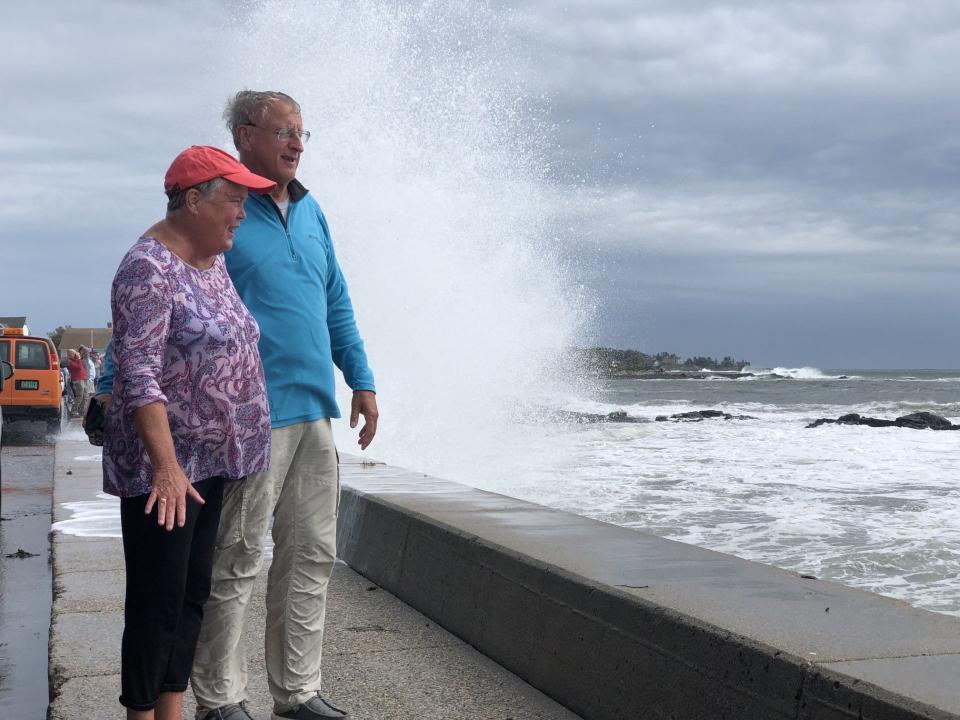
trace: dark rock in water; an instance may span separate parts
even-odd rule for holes
[[[824,424],[855,425],[865,425],[873,427],[891,427],[896,425],[895,421],[891,420],[867,417],[855,413],[851,413],[841,416],[837,419],[823,418],[819,419],[807,426],[809,428],[817,427]]]
[[[633,423],[640,423],[649,422],[646,418],[642,418],[631,416],[625,411],[615,411],[605,415],[605,421],[608,422]]]
[[[806,426],[808,428],[814,428],[826,424],[853,425],[863,425],[873,427],[900,427],[914,429],[953,430],[960,430],[960,425],[954,425],[944,417],[928,412],[919,412],[906,415],[893,420],[862,416],[856,413],[847,414],[835,419],[821,418]]]
[[[694,411],[675,414],[668,416],[657,416],[656,421],[666,421],[672,419],[678,421],[699,421],[711,417],[715,417],[714,413],[723,414],[718,411],[705,410],[703,411]]]
[[[896,423],[897,427],[903,427],[917,429],[950,430],[960,429],[960,426],[954,425],[944,417],[928,412],[916,412],[897,418]]]
[[[626,411],[618,410],[607,414],[585,413],[569,411],[558,411],[553,415],[563,421],[582,423],[602,423],[607,422],[630,423],[639,423],[648,422],[648,419],[630,416]]]
[[[861,416],[855,413],[839,417],[838,422],[842,424],[855,425],[865,425],[873,427],[889,427],[895,425],[894,421],[883,419]]]
[[[696,411],[678,414],[679,416],[675,415],[674,417],[678,417],[682,419],[705,419],[725,416],[723,412],[716,410],[703,410],[699,411]]]
[[[650,421],[646,418],[632,416],[622,409],[607,414],[585,413],[570,411],[556,411],[551,413],[551,417],[564,421],[580,423],[645,423]],[[753,420],[758,418],[744,415],[733,415],[717,410],[700,410],[676,414],[668,417],[664,415],[656,416],[655,420],[659,422],[669,421],[680,422],[700,422],[707,419],[721,418],[725,420]]]
[[[757,418],[751,416],[741,415],[736,416],[716,410],[701,410],[675,414],[670,416],[657,416],[655,421],[662,422],[672,420],[675,422],[700,422],[706,419],[718,418],[722,418],[726,420],[752,420]]]

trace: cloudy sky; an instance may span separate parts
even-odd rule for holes
[[[800,0],[711,2],[696,0],[532,0],[490,4],[440,2],[404,3],[446,23],[462,9],[472,22],[452,23],[467,49],[496,48],[496,72],[529,100],[524,106],[545,134],[535,155],[550,169],[544,182],[562,200],[552,212],[570,234],[556,237],[568,281],[590,298],[594,314],[578,331],[579,342],[691,354],[734,355],[764,366],[960,368],[960,333],[956,332],[960,251],[960,99],[950,75],[960,64],[960,5],[950,0]],[[47,3],[6,8],[0,31],[1,87],[7,100],[0,122],[0,184],[8,201],[0,208],[0,314],[27,314],[42,333],[60,324],[101,326],[109,317],[108,284],[122,252],[162,211],[157,186],[168,162],[187,143],[229,144],[217,116],[240,70],[263,62],[280,71],[305,99],[305,125],[323,115],[323,89],[302,84],[302,65],[285,66],[291,36],[311,3],[209,3]],[[346,4],[320,3],[328,28],[309,25],[297,49],[340,42],[349,54]],[[255,41],[247,41],[251,17],[259,24]],[[416,33],[404,45],[418,53]]]

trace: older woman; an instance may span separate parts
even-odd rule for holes
[[[114,377],[113,396],[105,424],[104,491],[121,497],[121,520],[126,570],[125,624],[122,643],[121,701],[129,718],[179,719],[210,581],[212,558],[224,483],[266,469],[269,460],[270,424],[263,371],[257,348],[259,327],[239,298],[225,268],[222,253],[231,247],[233,234],[245,216],[243,206],[248,190],[267,192],[275,183],[252,173],[232,157],[216,148],[194,146],[177,156],[166,175],[165,185],[168,201],[166,217],[146,231],[122,259],[112,287]]]

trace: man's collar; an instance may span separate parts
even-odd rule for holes
[[[290,200],[295,203],[301,200],[309,191],[298,179],[294,178],[290,182],[287,187]]]

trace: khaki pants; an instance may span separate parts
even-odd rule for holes
[[[74,402],[72,410],[74,414],[82,417],[85,411],[86,397],[86,380],[74,380],[72,384],[74,396]]]
[[[265,646],[266,672],[275,711],[282,712],[314,695],[321,687],[321,659],[327,586],[336,558],[336,520],[339,507],[339,475],[337,455],[328,418],[272,430],[270,469],[225,486],[212,578],[212,591],[206,604],[191,680],[199,712],[246,700],[248,671],[243,639],[245,613],[263,557],[264,543],[272,514],[274,549],[267,583]]]

